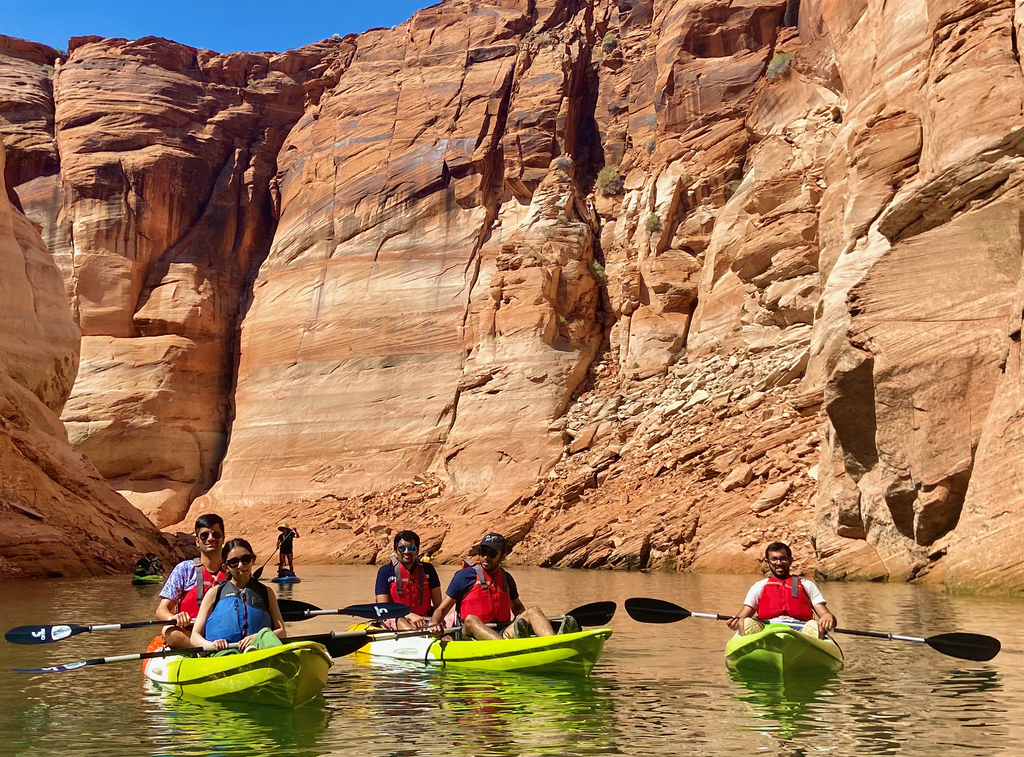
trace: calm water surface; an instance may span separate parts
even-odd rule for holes
[[[659,596],[700,612],[733,612],[755,577],[626,574],[514,568],[526,603],[540,603],[551,615],[591,601],[611,599],[621,604],[603,657],[590,680],[573,680],[356,663],[351,657],[336,659],[322,702],[293,712],[257,707],[232,707],[176,701],[150,689],[140,676],[139,663],[120,663],[42,676],[15,676],[9,670],[142,650],[153,633],[146,629],[79,636],[56,644],[25,648],[0,642],[0,755],[359,755],[367,757],[390,755],[942,755],[1024,755],[1024,658],[1021,635],[1024,601],[953,597],[930,588],[877,584],[825,584],[825,596],[845,627],[925,636],[955,630],[992,634],[1003,640],[1004,652],[990,663],[973,663],[944,656],[924,645],[841,637],[848,664],[839,675],[803,688],[731,677],[724,665],[723,650],[730,631],[720,622],[692,619],[661,626],[635,624],[620,608],[627,596]],[[132,588],[127,577],[0,583],[2,627],[59,621],[83,624],[147,619],[156,605],[157,588]],[[300,566],[304,581],[281,594],[328,608],[371,600],[375,567]],[[289,627],[297,635],[345,628],[347,619],[316,618]],[[455,568],[439,567],[445,585]]]

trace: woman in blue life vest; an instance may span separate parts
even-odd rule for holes
[[[194,624],[191,640],[194,646],[213,646],[218,650],[225,650],[230,643],[238,642],[240,650],[278,645],[287,634],[274,591],[250,576],[255,557],[250,544],[245,539],[232,539],[223,547],[223,561],[230,574],[230,580],[220,584],[205,596]]]

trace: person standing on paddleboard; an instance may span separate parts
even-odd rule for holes
[[[479,561],[465,566],[454,575],[446,592],[446,596],[432,616],[431,627],[453,626],[461,618],[463,636],[474,639],[524,638],[530,636],[552,636],[555,632],[543,611],[537,606],[526,608],[520,599],[515,581],[510,574],[501,567],[501,563],[512,549],[503,535],[490,532],[471,548],[470,555],[479,555]],[[577,622],[569,616],[565,616],[558,633],[569,633],[581,630]],[[489,627],[487,623],[508,624],[502,633]],[[447,617],[453,608],[457,611],[454,617]]]
[[[433,566],[420,560],[420,536],[410,530],[402,530],[396,534],[393,541],[394,553],[390,561],[378,570],[375,587],[375,602],[380,603],[392,602],[408,605],[413,612],[401,618],[384,620],[384,626],[396,630],[409,630],[415,628],[424,628],[429,625],[432,611],[442,603],[440,578]]]
[[[279,533],[277,541],[279,552],[279,556],[278,577],[294,576],[293,553],[293,545],[294,539],[298,538],[298,533],[287,525],[278,527]]]
[[[222,568],[222,549],[224,542],[224,524],[222,518],[215,514],[205,514],[196,519],[194,531],[200,557],[194,560],[186,560],[175,566],[160,592],[160,600],[155,615],[157,619],[170,622],[163,629],[164,644],[171,648],[191,647],[192,622],[197,615],[204,596],[218,582],[227,580],[227,575]]]
[[[765,549],[765,558],[771,572],[771,576],[754,584],[748,592],[741,610],[727,621],[727,625],[741,635],[749,635],[760,632],[766,622],[773,621],[792,623],[804,623],[802,632],[822,638],[837,626],[836,617],[828,610],[823,595],[813,582],[791,575],[790,570],[793,560],[791,549],[786,543],[774,542]],[[813,620],[816,612],[818,620]]]

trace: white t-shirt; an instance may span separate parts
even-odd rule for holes
[[[756,610],[763,588],[769,583],[767,578],[754,584],[748,592],[743,604]],[[815,584],[811,581],[801,578],[800,581],[812,605],[825,604],[825,599]],[[772,620],[784,622],[794,622],[799,623],[804,622],[789,616],[783,615],[772,619]]]

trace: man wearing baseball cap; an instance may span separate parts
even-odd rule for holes
[[[510,574],[501,567],[501,562],[512,549],[504,536],[497,533],[488,533],[470,549],[470,555],[478,555],[480,559],[476,563],[463,567],[453,576],[442,602],[432,615],[431,624],[440,627],[453,606],[461,623],[463,636],[474,639],[522,638],[530,635],[543,636],[553,635],[555,631],[541,609],[535,605],[527,609],[520,599],[516,583]],[[579,624],[567,615],[558,632],[567,633],[579,631]],[[501,633],[488,626],[487,623],[508,624]]]

